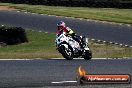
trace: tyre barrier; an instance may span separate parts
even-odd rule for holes
[[[6,45],[4,44],[11,45],[18,44],[26,42],[28,42],[28,40],[26,36],[26,33],[24,29],[20,27],[8,27],[3,25],[1,26],[0,27],[0,42],[2,46],[3,44]]]

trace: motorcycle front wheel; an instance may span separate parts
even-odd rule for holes
[[[62,56],[68,60],[72,60],[73,58],[73,54],[71,49],[69,48],[67,48],[63,45],[59,47],[59,51],[62,55]]]

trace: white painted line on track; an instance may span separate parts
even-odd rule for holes
[[[91,39],[93,41],[96,39]]]
[[[16,11],[19,12],[21,11]]]
[[[26,60],[24,61],[28,60],[30,61],[31,60],[43,60],[43,58],[35,58],[31,59],[0,59],[0,61],[5,61],[3,60],[8,61],[23,61]],[[132,59],[131,57],[123,57],[121,58],[93,58],[90,60],[100,60],[113,59]],[[67,60],[64,58],[48,58],[50,59],[45,59],[48,60]],[[84,60],[84,58],[73,58],[73,60]]]
[[[5,25],[0,25],[3,26]]]
[[[117,45],[118,45],[118,43],[114,43]]]
[[[44,32],[47,33],[49,32]]]
[[[106,41],[103,41],[103,43],[106,43]]]
[[[50,58],[54,60],[54,59],[57,60],[61,60],[66,58]],[[112,58],[91,58],[94,59],[114,59]],[[81,60],[85,58],[73,58],[73,60],[79,60],[80,59]]]
[[[77,83],[77,81],[60,81],[58,82],[50,82],[53,84],[57,84],[68,83]]]
[[[132,26],[129,24],[127,24],[127,26]]]
[[[99,42],[101,42],[101,40],[96,40]]]
[[[121,47],[123,44],[120,44]]]
[[[110,42],[111,45],[113,42]]]
[[[81,18],[79,18],[79,20],[84,20]]]
[[[32,59],[0,59],[0,61],[5,60],[9,61],[12,60],[34,60]]]
[[[33,13],[31,14],[35,14],[37,13]]]
[[[131,59],[131,57],[126,57],[128,58],[125,57],[121,57],[123,58],[93,58],[90,60],[100,60],[113,59]],[[64,58],[50,58],[52,59],[48,59],[51,60],[67,60]],[[84,58],[73,58],[73,60],[84,60]]]
[[[25,12],[23,13],[27,13],[29,12]]]
[[[125,45],[125,47],[128,47],[128,45]]]

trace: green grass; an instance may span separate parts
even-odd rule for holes
[[[91,41],[89,45],[90,46],[93,53],[93,57],[97,57],[98,59],[98,57],[103,58],[101,57],[106,58],[119,58],[132,57],[132,48],[120,46],[119,45],[115,45],[106,43],[96,43],[93,41]]]
[[[15,58],[13,59],[18,58],[46,58],[57,57],[59,56],[55,49],[56,49],[55,46],[54,42],[55,36],[55,34],[44,33],[44,32],[42,33],[34,31],[29,30],[27,31],[27,35],[29,42],[27,43],[25,43],[17,45],[9,45],[5,47],[0,48],[0,58]]]
[[[46,14],[63,16],[74,17],[89,19],[100,20],[113,22],[124,23],[132,24],[132,9],[124,9],[106,8],[97,8],[71,7],[61,7],[53,6],[35,5],[18,4],[4,3],[0,3],[0,5],[10,6],[20,10],[24,10],[41,14]],[[48,33],[33,31],[29,30],[28,29],[27,34],[29,41],[29,43],[25,43],[18,45],[11,45],[4,47],[0,48],[0,58],[14,58],[12,59],[21,58],[52,58],[63,57],[56,50],[55,44],[54,43],[55,35],[54,33],[48,34]],[[127,57],[132,57],[132,48],[127,47],[123,47],[115,45],[113,45],[105,43],[97,43],[94,41],[90,41],[89,45],[93,53],[93,57],[102,57],[100,58],[106,57],[110,58]]]
[[[45,14],[56,15],[61,16],[74,17],[88,19],[98,20],[105,21],[114,22],[121,23],[132,24],[132,9],[125,9],[109,8],[96,8],[80,7],[69,7],[53,6],[49,6],[39,5],[35,5],[19,4],[4,3],[0,3],[0,5],[10,6],[20,10],[24,10],[30,12],[38,13],[41,14]]]
[[[42,58],[46,59],[51,58],[57,58],[62,57],[61,55],[56,49],[54,41],[55,39],[55,33],[48,33],[35,31],[27,30],[26,31],[29,42],[27,43],[25,43],[17,45],[9,45],[5,47],[1,47],[0,50],[0,58],[3,59],[3,58],[10,59],[16,59],[20,58],[18,59],[25,58],[30,59],[30,58],[34,59],[32,58]],[[113,45],[105,43],[96,43],[95,41],[91,41],[90,40],[89,45],[93,53],[93,57],[100,57],[105,58],[109,57],[113,58],[124,57],[132,57],[132,48],[122,47],[115,45]]]

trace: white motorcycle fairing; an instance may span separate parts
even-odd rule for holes
[[[70,36],[69,35],[67,36],[63,33],[58,36],[56,36],[56,42],[55,40],[58,51],[62,54],[62,56],[68,60],[72,60],[73,58],[77,58],[81,56],[82,58],[83,56],[85,60],[87,60],[91,59],[92,55],[90,54],[92,54],[88,46],[87,47],[87,43],[83,42],[83,43],[84,44],[82,48],[79,43],[76,41]]]

